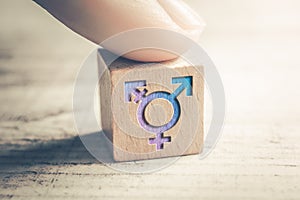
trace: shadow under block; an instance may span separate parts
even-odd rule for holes
[[[203,111],[204,91],[203,66],[190,66],[184,61],[180,59],[159,63],[142,63],[133,61],[123,58],[119,58],[113,62],[108,66],[104,63],[107,52],[99,51],[98,58],[98,65],[105,65],[105,69],[99,79],[100,96],[101,121],[103,130],[113,145],[113,156],[116,161],[124,161],[148,159],[182,155],[197,154],[201,152],[203,145]]]

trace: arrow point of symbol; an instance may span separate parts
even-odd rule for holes
[[[144,80],[140,80],[142,81],[133,81],[125,82],[125,102],[130,102],[134,99],[132,99],[132,94],[134,94],[135,93],[137,88],[140,87],[146,86],[146,81]]]
[[[186,90],[186,96],[192,96],[192,84],[193,80],[192,78],[194,77],[190,76],[185,76],[187,77],[178,77],[172,78],[172,84],[176,84],[180,83],[181,85],[174,91],[172,95],[175,97],[179,95],[185,88]]]

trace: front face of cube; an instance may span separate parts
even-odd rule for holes
[[[111,130],[113,146],[114,159],[117,161],[122,161],[148,159],[191,154],[196,154],[201,151],[203,143],[203,72],[201,67],[189,66],[185,64],[161,63],[155,63],[151,64],[139,64],[132,67],[110,68],[111,84]]]

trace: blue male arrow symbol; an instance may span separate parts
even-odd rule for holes
[[[170,94],[172,98],[175,98],[182,93],[185,88],[186,90],[186,96],[192,96],[192,76],[187,76],[185,77],[180,77],[172,78],[172,84],[176,84],[181,83],[181,85],[171,94]]]

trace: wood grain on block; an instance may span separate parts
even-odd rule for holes
[[[110,56],[107,51],[100,49],[98,55],[98,65],[106,67],[100,78],[100,103],[102,127],[104,132],[113,144],[113,154],[116,161],[138,160],[182,155],[195,154],[200,153],[203,145],[203,103],[204,91],[203,66],[192,66],[181,59],[159,63],[142,63],[129,60],[120,57],[109,65],[105,64],[106,56]]]

